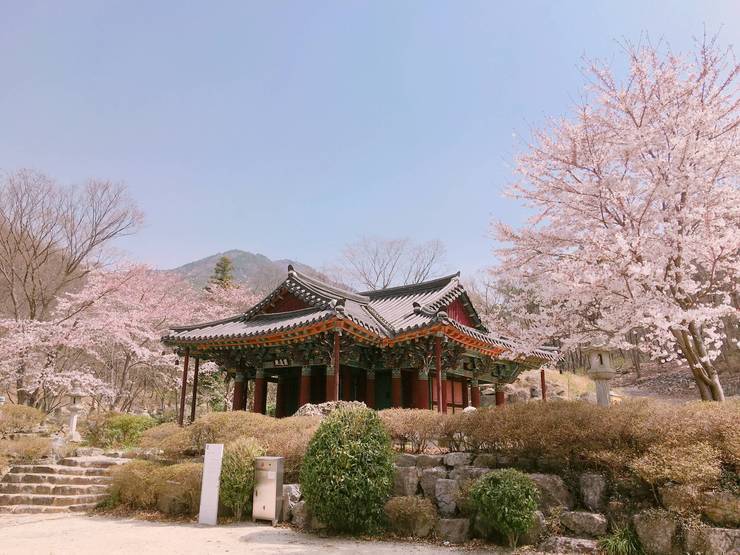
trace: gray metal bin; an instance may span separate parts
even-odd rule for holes
[[[270,520],[274,526],[279,521],[282,510],[283,473],[284,463],[283,457],[273,457],[266,456],[255,458],[255,484],[253,496],[253,511],[252,520]]]

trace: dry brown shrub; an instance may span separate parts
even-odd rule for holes
[[[46,416],[44,412],[38,409],[24,405],[10,404],[4,404],[0,406],[0,435],[5,434],[21,432],[30,432],[44,421]]]
[[[443,438],[444,421],[445,416],[432,410],[395,408],[380,411],[379,416],[395,445],[403,451],[408,447],[412,453],[422,453],[433,443]]]
[[[52,443],[50,438],[31,436],[26,437],[21,437],[11,440],[4,440],[0,441],[0,455],[6,458],[24,462],[31,462],[49,456],[52,450]]]
[[[186,514],[196,514],[199,509],[202,473],[203,465],[199,463],[181,463],[158,468],[154,475],[154,488],[157,501],[157,506],[161,511],[171,515]]]
[[[298,481],[302,461],[309,443],[320,422],[320,418],[314,417],[290,417],[277,420],[269,433],[256,438],[266,447],[267,455],[284,457],[284,482],[289,483]]]
[[[651,447],[646,453],[629,464],[630,468],[644,481],[654,486],[669,482],[700,487],[709,487],[715,485],[719,480],[721,473],[721,452],[705,441],[687,445],[677,445],[671,442],[667,442]]]
[[[415,496],[391,497],[386,503],[384,509],[391,530],[397,534],[404,536],[426,536],[433,530],[438,518],[436,508],[428,498]]]
[[[169,423],[161,424],[147,430],[143,433],[139,442],[140,447],[147,448],[162,449],[166,455],[174,457],[182,456],[194,449],[191,443],[191,435],[188,429],[181,427],[175,423]]]
[[[155,507],[157,500],[156,486],[157,482],[157,472],[160,467],[158,463],[140,460],[135,460],[128,463],[114,468],[112,472],[111,498],[132,508],[143,509],[150,509]]]

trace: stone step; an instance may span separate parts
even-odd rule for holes
[[[51,495],[88,495],[108,492],[108,485],[79,485],[40,483],[0,483],[0,494],[9,494],[13,493]]]
[[[117,465],[124,464],[129,461],[126,459],[103,456],[79,456],[77,457],[68,457],[61,460],[59,464],[63,466],[89,468],[106,468]]]
[[[88,511],[94,509],[97,504],[95,503],[90,503],[86,504],[81,504],[66,506],[23,505],[16,505],[0,506],[0,514],[27,514],[50,513],[64,513]]]
[[[57,474],[94,476],[105,476],[109,474],[109,469],[106,467],[82,467],[66,465],[44,464],[46,465],[38,464],[34,465],[17,465],[11,468],[10,474]]]
[[[94,475],[58,474],[34,473],[8,473],[0,480],[0,484],[5,483],[15,483],[32,484],[36,483],[51,484],[84,485],[105,485],[110,484],[112,477],[105,475],[100,476]]]
[[[58,506],[71,506],[85,504],[95,504],[100,502],[107,498],[107,494],[75,495],[52,495],[30,494],[11,493],[9,494],[0,494],[0,505],[35,505]]]

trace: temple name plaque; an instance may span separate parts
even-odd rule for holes
[[[206,444],[203,469],[203,473],[199,515],[199,524],[217,525],[217,519],[219,496],[220,476],[222,464],[224,444]]]

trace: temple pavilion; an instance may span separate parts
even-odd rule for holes
[[[183,361],[183,375],[179,418],[183,423],[187,380],[191,358],[194,368],[191,420],[194,416],[197,391],[197,374],[200,361],[213,361],[234,379],[233,410],[246,410],[248,388],[253,387],[253,412],[266,413],[267,383],[277,383],[275,415],[279,417],[292,415],[301,405],[335,400],[359,400],[374,408],[402,407],[432,409],[444,412],[458,412],[469,406],[479,407],[481,385],[500,386],[513,380],[523,369],[539,367],[555,359],[557,351],[544,347],[525,357],[515,357],[510,339],[492,334],[482,322],[459,279],[459,273],[421,283],[358,293],[341,289],[296,271],[289,265],[287,278],[260,302],[245,312],[223,320],[172,328],[162,341],[179,353]]]

